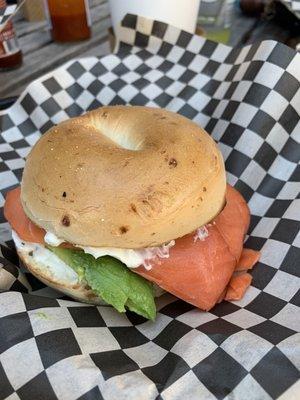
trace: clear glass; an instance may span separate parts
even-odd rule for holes
[[[227,43],[230,37],[230,29],[232,18],[232,14],[235,0],[201,0],[200,5],[198,20],[199,25],[204,28],[205,32],[205,36],[210,39],[220,42]]]

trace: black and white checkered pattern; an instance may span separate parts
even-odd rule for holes
[[[300,18],[300,0],[280,0],[287,8],[299,18]]]
[[[9,17],[14,13],[17,7],[17,5],[10,5],[5,8],[0,8],[0,32],[2,27],[3,26],[4,26]]]
[[[282,399],[296,398],[299,392],[300,328],[299,324],[300,196],[300,55],[280,43],[268,41],[237,49],[203,39],[162,23],[128,15],[123,21],[122,41],[116,54],[75,60],[33,82],[10,109],[0,115],[0,155],[3,161],[0,165],[1,207],[6,192],[19,183],[26,155],[39,136],[54,124],[104,104],[135,104],[163,107],[187,116],[204,127],[220,145],[225,161],[229,182],[244,195],[251,209],[252,217],[247,246],[263,252],[260,261],[253,271],[253,283],[242,300],[237,302],[222,302],[207,314],[165,293],[158,301],[159,314],[154,324],[129,312],[123,316],[107,306],[94,307],[44,294],[43,285],[27,276],[34,292],[6,291],[0,295],[0,399],[144,399]],[[10,243],[9,228],[0,212],[2,241]]]

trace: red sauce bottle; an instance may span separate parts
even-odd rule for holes
[[[87,39],[91,36],[90,24],[90,16],[88,4],[88,0],[47,0],[49,16],[49,20],[51,27],[51,31],[53,40],[61,42],[75,41]]]
[[[22,64],[22,53],[18,45],[14,30],[13,25],[11,21],[6,23],[4,29],[0,33],[0,70],[4,70],[12,68],[16,68]],[[0,9],[5,8],[7,5],[5,0],[0,0]]]

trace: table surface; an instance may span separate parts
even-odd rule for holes
[[[69,60],[77,57],[94,56],[100,56],[109,53],[110,50],[108,40],[108,29],[111,25],[108,4],[107,0],[90,0],[91,13],[92,19],[92,35],[91,39],[85,41],[65,44],[53,42],[46,22],[28,22],[23,19],[21,15],[16,15],[14,24],[17,33],[20,46],[23,52],[24,59],[23,64],[20,68],[5,72],[0,72],[0,98],[19,95],[26,86],[33,80],[61,65]],[[264,21],[243,15],[239,10],[235,10],[233,17],[233,22],[231,28],[231,36],[228,44],[232,46],[243,46],[243,45],[266,39],[272,39],[286,42],[289,36],[289,32],[273,23],[269,21]]]

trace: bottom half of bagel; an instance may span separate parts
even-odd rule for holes
[[[99,294],[92,290],[84,278],[82,278],[67,264],[47,248],[38,244],[25,242],[21,240],[15,232],[13,232],[13,238],[21,264],[33,275],[47,286],[48,286],[70,297],[75,300],[86,303],[96,305],[103,305],[107,304],[101,297]],[[158,297],[166,292],[154,283],[152,284],[154,297]]]
[[[81,282],[78,278],[78,275],[68,266],[57,258],[54,262],[49,261],[43,262],[36,260],[31,251],[19,249],[16,251],[24,267],[38,279],[46,285],[78,301],[96,305],[100,305],[104,303],[99,296],[95,294],[85,282]],[[46,249],[43,251],[47,252],[50,251]]]

